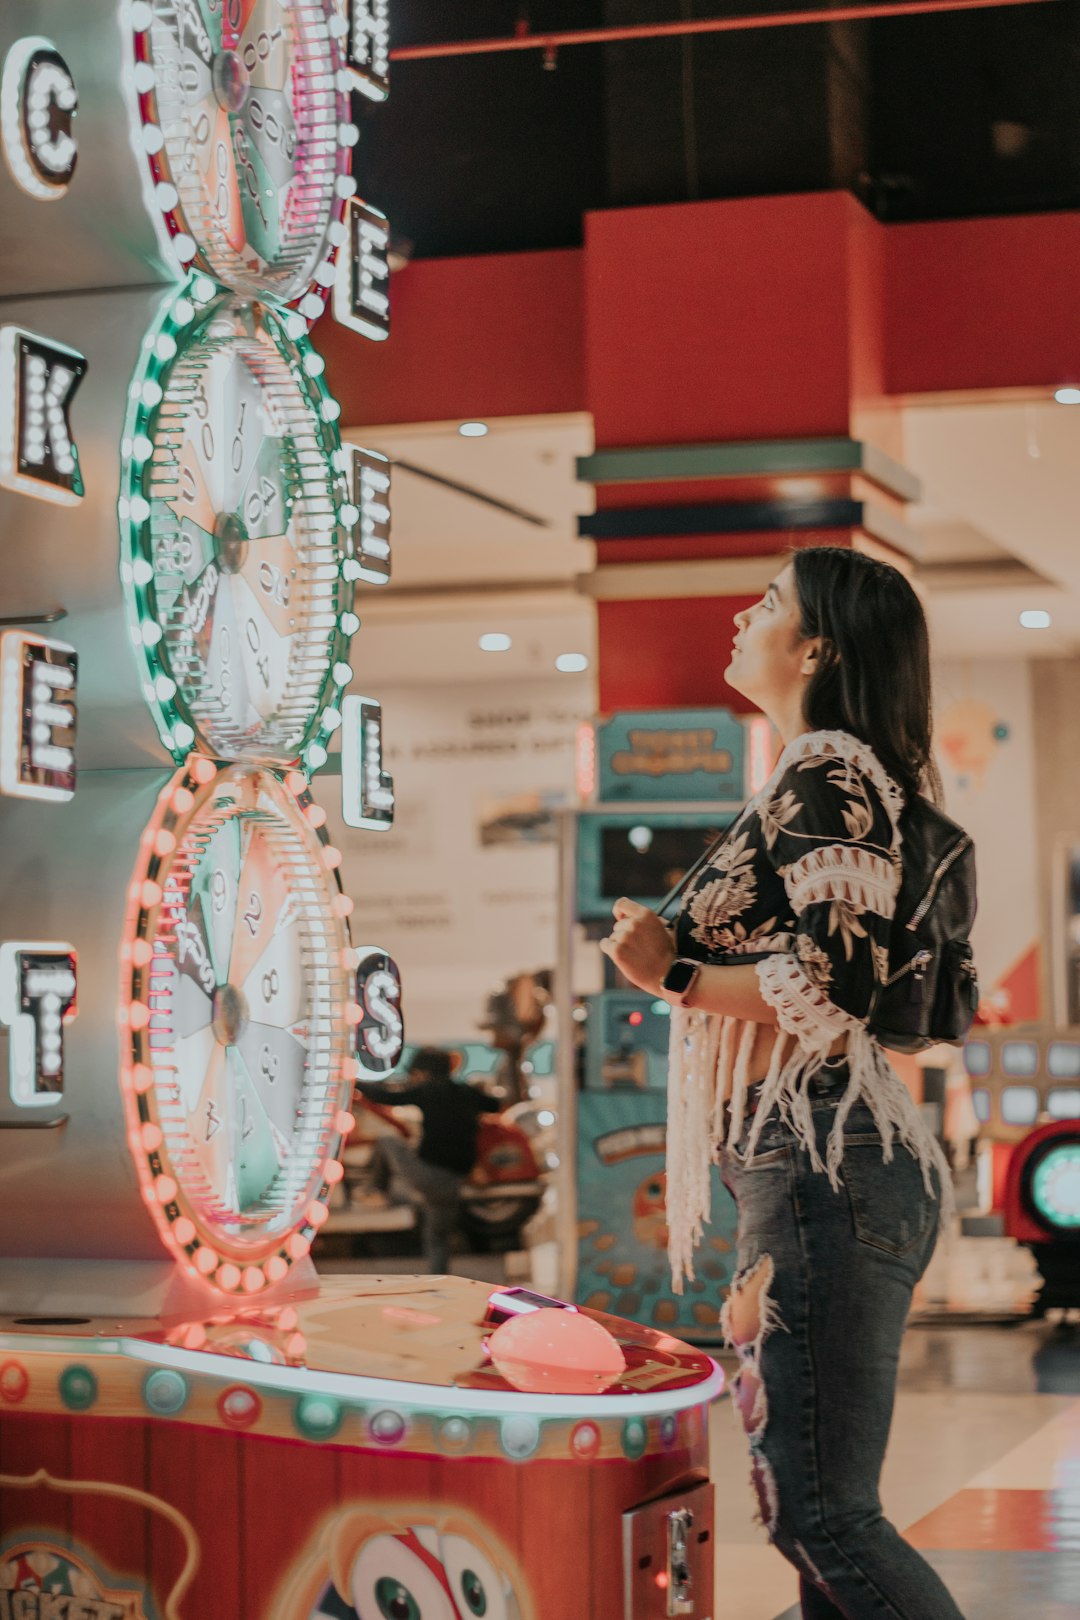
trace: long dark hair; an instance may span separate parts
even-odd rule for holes
[[[911,584],[898,569],[864,554],[834,545],[795,550],[792,559],[803,638],[822,637],[821,656],[804,694],[804,715],[810,730],[843,729],[868,744],[909,800],[918,793],[940,801],[940,780],[932,756],[932,703],[928,629],[923,607]]]

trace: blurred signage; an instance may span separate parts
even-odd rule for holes
[[[66,1538],[58,1537],[54,1540],[47,1534],[17,1540],[0,1553],[0,1620],[132,1620],[146,1620],[145,1593],[118,1582],[115,1590],[99,1575],[89,1555],[66,1544]]]
[[[577,1211],[578,1252],[575,1297],[578,1304],[618,1315],[690,1341],[718,1342],[720,1302],[735,1272],[735,1203],[722,1184],[717,1166],[710,1169],[712,1214],[695,1255],[696,1278],[683,1295],[673,1295],[667,1253],[666,1111],[664,1094],[643,1089],[588,1090],[578,1094]]]
[[[745,796],[746,743],[744,722],[723,709],[693,710],[625,711],[599,723],[597,732],[598,795],[601,802],[677,800],[739,801]]]

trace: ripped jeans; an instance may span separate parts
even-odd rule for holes
[[[752,1163],[744,1165],[731,1151],[723,1151],[720,1172],[738,1207],[737,1274],[723,1315],[724,1329],[742,1364],[731,1395],[750,1440],[752,1479],[763,1521],[773,1543],[799,1572],[803,1620],[963,1620],[937,1574],[882,1515],[878,1486],[893,1410],[900,1343],[914,1287],[929,1262],[937,1236],[938,1204],[926,1191],[922,1171],[910,1153],[898,1144],[888,1164],[868,1108],[857,1103],[846,1122],[841,1190],[834,1191],[825,1172],[814,1170],[793,1131],[774,1117],[767,1121]],[[843,1068],[812,1083],[814,1122],[821,1156],[847,1076]]]

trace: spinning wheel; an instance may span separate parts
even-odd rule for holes
[[[341,1173],[333,1159],[349,1089],[346,1073],[346,965],[351,959],[343,918],[347,907],[334,874],[337,857],[310,823],[320,818],[298,775],[299,799],[272,770],[218,767],[197,757],[164,790],[136,873],[124,955],[129,996],[130,1066],[124,1074],[131,1140],[154,1210],[168,1241],[218,1287],[254,1291],[284,1275],[290,1262],[306,1254],[312,1233],[325,1217],[325,1183]]]
[[[169,302],[148,340],[145,370],[133,389],[120,510],[127,542],[122,570],[133,638],[146,666],[146,693],[164,743],[179,761],[196,742],[219,759],[256,755],[289,761],[310,746],[320,749],[340,721],[336,693],[352,674],[344,658],[357,621],[351,610],[356,568],[350,530],[357,514],[348,501],[339,436],[333,425],[338,409],[320,385],[322,362],[305,340],[288,339],[282,319],[263,306],[236,301],[199,276]],[[326,752],[316,752],[308,763],[321,764]]]
[[[181,264],[195,263],[238,292],[287,301],[306,291],[312,279],[329,286],[333,273],[319,274],[328,254],[344,239],[341,207],[354,188],[347,172],[355,130],[349,121],[348,81],[342,39],[348,28],[332,0],[137,0],[128,9],[135,55],[131,80],[138,99],[139,136],[151,169],[153,195]]]

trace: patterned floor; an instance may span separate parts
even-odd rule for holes
[[[941,1573],[967,1620],[1080,1620],[1080,1327],[1058,1329],[1034,1323],[1020,1326],[912,1327],[905,1343],[896,1419],[882,1487],[886,1511]],[[794,1576],[753,1524],[741,1437],[728,1402],[713,1413],[713,1467],[718,1489],[717,1550],[720,1570],[714,1620],[799,1620]]]

